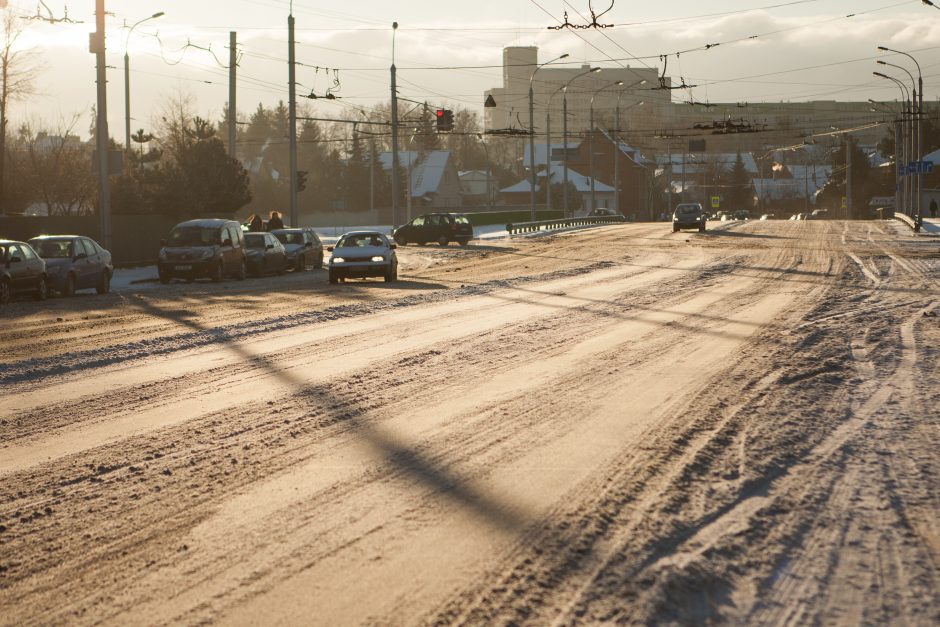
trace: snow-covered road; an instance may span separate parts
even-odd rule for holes
[[[399,284],[365,281],[330,286],[322,270],[223,284],[126,284],[110,296],[14,303],[0,336],[0,623],[472,624],[685,623],[933,623],[940,619],[938,449],[940,445],[940,256],[894,222],[781,221],[719,224],[708,233],[671,233],[664,224],[615,225],[530,238],[494,236],[465,247],[402,246]]]

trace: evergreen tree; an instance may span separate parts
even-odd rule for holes
[[[750,210],[753,206],[753,200],[754,196],[753,187],[751,176],[745,168],[741,154],[738,153],[734,164],[729,174],[726,179],[723,192],[723,206],[733,210],[742,209],[746,209]]]

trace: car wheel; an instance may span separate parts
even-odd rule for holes
[[[243,259],[240,263],[238,272],[236,273],[235,278],[240,281],[245,279],[247,275],[247,267],[246,263]]]
[[[103,295],[109,293],[110,289],[111,282],[111,278],[110,274],[106,269],[102,273],[98,286],[96,287],[96,291],[99,295]]]
[[[329,273],[329,283],[334,284],[338,283],[338,277],[336,273],[332,270],[330,270]]]
[[[315,263],[314,267],[317,269],[322,269],[323,265],[323,257],[322,252],[318,257],[316,262]]]
[[[74,295],[76,286],[76,280],[74,274],[70,273],[67,277],[62,293],[63,296],[70,297]]]
[[[306,260],[305,255],[299,255],[296,264],[295,271],[302,272],[306,270]]]
[[[675,233],[679,231],[679,228],[677,227],[673,227],[673,233]]]
[[[707,231],[706,230],[705,226],[699,226],[698,231],[703,233],[703,232]]]
[[[172,276],[168,274],[160,273],[159,276],[159,280],[161,284],[167,284],[172,280]]]
[[[48,286],[47,279],[44,275],[40,279],[36,292],[34,296],[35,300],[40,301],[46,300],[48,296]]]
[[[10,284],[8,280],[2,280],[0,283],[0,305],[4,305],[9,303],[11,299],[11,289]]]
[[[448,238],[445,236],[441,236],[437,241],[440,246],[444,247],[448,246],[449,242]]]
[[[463,239],[458,240],[459,245],[462,246],[468,246],[470,240],[468,239],[463,238]]]
[[[213,273],[211,277],[212,282],[218,283],[223,280],[224,271],[224,267],[221,261],[215,266]]]

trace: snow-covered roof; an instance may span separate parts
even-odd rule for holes
[[[671,163],[674,174],[684,173],[693,174],[705,172],[710,164],[720,164],[723,170],[730,171],[735,165],[738,153],[676,153],[656,156],[656,164],[662,168]],[[746,171],[751,174],[758,174],[759,170],[753,155],[749,153],[741,153],[741,159]]]
[[[429,151],[422,160],[419,153],[415,151],[399,151],[399,165],[406,170],[410,169],[411,197],[421,197],[429,193],[436,193],[443,179],[450,156],[450,151]],[[385,152],[378,156],[384,170],[391,171],[393,158],[392,152]]]
[[[576,189],[580,193],[590,193],[590,178],[581,174],[569,167],[568,170],[568,180]],[[509,187],[500,190],[500,192],[507,193],[529,193],[531,189],[531,181],[528,177],[523,180]],[[564,181],[564,169],[563,165],[553,164],[551,168],[551,180],[552,184],[561,183]],[[595,193],[612,193],[615,191],[613,187],[595,179],[594,185],[595,189]],[[543,178],[547,175],[542,170],[536,176]]]

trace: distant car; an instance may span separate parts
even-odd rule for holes
[[[312,265],[316,268],[322,268],[324,256],[322,242],[313,228],[286,228],[270,231],[284,246],[287,256],[287,265],[297,271],[304,271],[307,265]]]
[[[588,213],[586,217],[599,218],[606,218],[612,221],[625,221],[626,219],[624,215],[610,208],[595,208]]]
[[[733,215],[735,220],[750,220],[750,211],[743,209],[735,211]]]
[[[673,232],[677,232],[681,229],[696,228],[701,232],[705,232],[706,228],[706,215],[700,203],[680,203],[676,208],[673,217]]]
[[[114,270],[110,252],[104,249],[93,240],[87,237],[67,235],[41,236],[29,240],[29,244],[45,260],[49,289],[65,296],[72,296],[77,290],[88,289],[95,289],[99,295],[109,293]]]
[[[36,300],[45,300],[48,295],[48,285],[45,262],[27,243],[10,240],[0,240],[0,305],[9,303],[16,294],[31,293]]]
[[[332,254],[329,264],[329,282],[334,283],[350,278],[382,277],[387,282],[397,281],[398,260],[395,252],[396,244],[390,242],[384,234],[374,231],[353,231],[340,236],[335,247],[327,247]]]
[[[244,233],[246,259],[248,272],[256,276],[273,273],[283,273],[288,269],[287,254],[284,246],[272,233],[262,232]]]
[[[419,245],[423,245],[428,242],[436,242],[442,246],[446,246],[453,240],[463,246],[467,245],[473,237],[473,228],[468,218],[464,214],[448,213],[433,213],[420,216],[394,230],[393,237],[396,243],[403,245],[413,242]]]
[[[166,284],[174,278],[182,278],[191,281],[197,278],[209,277],[213,282],[221,282],[225,276],[232,276],[240,280],[244,279],[247,273],[247,265],[244,247],[244,232],[237,221],[222,219],[198,219],[183,222],[175,226],[167,239],[162,241],[158,259],[158,272],[160,282]]]

